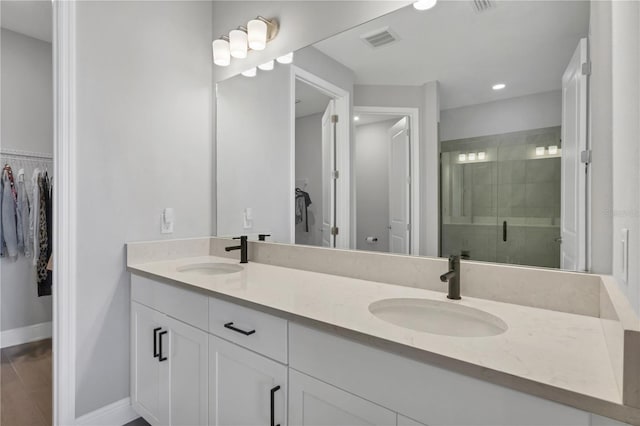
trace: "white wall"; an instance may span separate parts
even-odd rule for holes
[[[1,35],[1,85],[0,89],[1,97],[1,147],[5,148],[45,153],[51,153],[53,146],[53,126],[52,47],[49,43],[2,28]],[[1,259],[0,313],[0,327],[3,331],[51,321],[52,309],[51,296],[37,297],[37,290],[35,268],[30,259],[20,256],[15,262],[6,258]]]
[[[308,207],[309,229],[306,233],[305,221],[295,226],[295,244],[322,246],[322,236],[321,232],[323,207],[322,200],[322,120],[323,112],[298,118],[295,122],[295,175],[296,185],[301,179],[308,183],[306,188],[301,188],[309,194],[312,204]]]
[[[267,72],[259,72],[256,77],[248,78],[241,75],[217,83],[217,207],[217,234],[221,236],[237,236],[249,233],[271,233],[270,241],[292,243],[294,238],[292,231],[294,178],[292,141],[293,117],[292,66],[278,64],[274,70]],[[243,213],[246,208],[252,208],[253,226],[248,229],[244,228]]]
[[[507,133],[518,131],[557,126],[561,124],[562,110],[562,102],[561,91],[558,90],[497,101],[451,109],[441,111],[441,126],[440,136],[443,141]]]
[[[640,194],[638,190],[640,179],[640,108],[640,3],[629,1],[614,1],[612,5],[612,128],[613,154],[613,272],[636,312],[640,312],[640,226]],[[628,281],[622,273],[623,256],[620,232],[623,228],[629,230],[629,262]]]
[[[363,125],[356,127],[355,150],[355,166],[357,214],[356,226],[357,236],[356,245],[357,249],[374,251],[389,252],[389,147],[390,143],[389,130],[398,120],[394,119]],[[378,237],[378,242],[374,244],[366,243],[366,237]]]
[[[590,32],[589,36],[592,71],[589,81],[589,121],[590,125],[589,142],[592,153],[590,184],[591,210],[591,244],[591,270],[596,273],[611,274],[613,245],[612,232],[613,221],[612,217],[613,195],[612,173],[613,167],[612,158],[612,55],[611,34],[612,36],[611,1],[592,1],[590,12]]]
[[[125,242],[129,241],[209,235],[211,230],[212,198],[212,47],[211,2],[191,1],[94,1],[77,3],[77,67],[76,71],[77,115],[77,250],[76,397],[76,412],[79,416],[129,396],[129,337],[130,279],[125,267]],[[173,207],[175,211],[175,233],[168,235],[160,235],[160,219],[162,207]]]

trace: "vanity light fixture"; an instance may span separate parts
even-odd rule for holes
[[[241,73],[243,76],[248,77],[255,77],[257,74],[257,68],[255,67],[253,67]]]
[[[267,62],[258,66],[259,69],[265,71],[269,71],[274,69],[274,60],[271,60]]]
[[[466,161],[467,157],[466,154],[462,153],[460,154],[459,155],[458,160],[461,162]]]
[[[291,52],[287,54],[279,57],[275,60],[279,63],[282,64],[291,64],[293,61],[293,52]]]
[[[230,53],[232,57],[242,59],[247,57],[248,46],[246,29],[243,27],[239,27],[238,29],[230,31],[229,35],[230,45]]]
[[[468,156],[469,161],[475,161],[476,159],[476,153],[469,153]]]
[[[231,60],[229,40],[225,35],[219,39],[212,41],[212,49],[213,53],[214,63],[219,66],[226,66],[230,65]]]
[[[545,147],[536,147],[536,148],[535,152],[536,156],[541,156],[545,154]]]
[[[554,145],[548,147],[548,151],[550,155],[556,155],[558,151],[558,146]]]
[[[492,86],[492,89],[495,91],[501,90],[505,88],[506,88],[506,84],[502,83],[497,83]]]
[[[481,160],[485,160],[486,156],[486,153],[484,152],[478,152],[478,159]]]
[[[437,1],[438,0],[416,0],[418,1],[414,1],[413,5],[416,10],[423,11],[428,10],[432,8],[436,5]]]
[[[354,121],[359,121],[360,119],[360,117],[358,116],[354,116]]]
[[[248,32],[248,45],[251,50],[263,50],[266,48],[266,44],[274,38],[278,30],[278,26],[276,20],[269,20],[261,16],[259,16],[248,22],[247,26]]]

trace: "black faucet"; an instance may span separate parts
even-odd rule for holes
[[[458,300],[461,299],[460,292],[460,256],[452,255],[448,259],[449,270],[448,272],[440,276],[441,282],[449,282],[448,289],[448,293],[447,298],[454,300]]]
[[[243,264],[248,263],[248,236],[242,236],[240,237],[236,237],[232,239],[236,240],[240,240],[240,246],[233,246],[225,247],[225,251],[229,252],[233,250],[241,250],[241,258],[240,263]]]

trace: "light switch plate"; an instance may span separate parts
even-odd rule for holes
[[[161,217],[161,234],[168,234],[173,233],[174,227],[174,212],[173,208],[164,208]]]
[[[629,229],[623,228],[625,229],[621,229],[621,278],[626,286],[627,284],[628,286],[629,266]]]

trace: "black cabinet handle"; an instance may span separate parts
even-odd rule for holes
[[[233,326],[234,323],[233,322],[229,322],[223,325],[226,328],[242,334],[246,336],[248,336],[253,334],[257,331],[255,330],[246,331]]]
[[[158,334],[157,334],[161,329],[161,327],[156,327],[158,328],[154,328],[153,333],[154,333],[153,342],[153,354],[154,358],[156,358],[160,356],[160,354],[158,350]]]
[[[163,341],[162,337],[168,333],[167,331],[163,331],[159,333],[159,360],[160,362],[165,361],[169,358],[165,357],[163,357],[162,352],[163,352],[163,348],[162,347]]]
[[[507,221],[503,221],[503,242],[506,242],[507,240]]]
[[[276,425],[275,422],[274,404],[275,394],[281,387],[278,385],[271,389],[270,394],[270,426],[280,426],[280,424]]]

